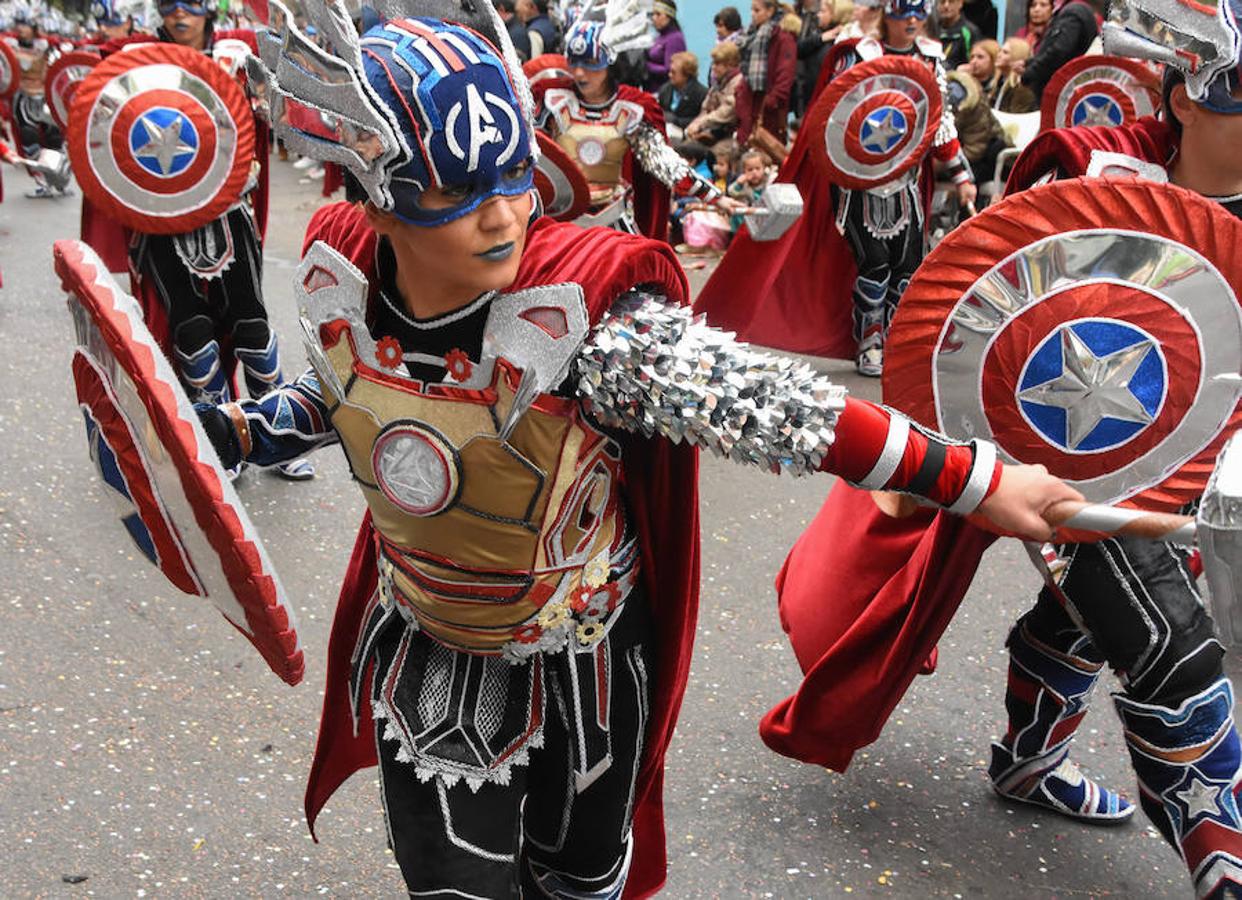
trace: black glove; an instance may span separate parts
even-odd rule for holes
[[[229,415],[217,406],[209,403],[195,403],[194,408],[206,433],[224,468],[228,470],[235,468],[241,463],[241,447],[232,420]]]

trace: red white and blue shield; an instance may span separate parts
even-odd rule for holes
[[[1041,463],[1098,503],[1124,502],[1148,510],[1174,511],[1201,494],[1223,441],[1242,423],[1239,401],[1242,366],[1242,269],[1236,256],[1242,223],[1216,204],[1181,188],[1130,179],[1080,179],[1050,184],[1010,197],[956,229],[929,255],[904,294],[887,342],[883,385],[886,401],[954,437],[992,439],[1006,461]]]
[[[172,44],[148,43],[104,59],[80,85],[72,102],[67,148],[81,187],[90,200],[121,223],[141,233],[180,233],[190,231],[218,218],[241,197],[254,155],[254,126],[249,104],[238,84],[223,69],[201,53]]]
[[[123,292],[94,251],[81,241],[58,241],[54,246],[55,268],[68,294],[78,342],[71,366],[79,404],[85,418],[90,453],[105,485],[121,508],[121,522],[138,547],[180,591],[208,599],[259,651],[273,671],[290,684],[298,683],[304,672],[303,651],[299,645],[293,611],[260,540],[217,457],[189,399],[145,323],[137,301]]]
[[[67,130],[68,126],[70,105],[73,97],[81,83],[100,62],[100,58],[97,54],[85,51],[72,51],[57,58],[50,66],[45,77],[45,95],[47,104],[53,118],[62,131]]]
[[[1041,130],[1065,127],[1084,126],[1118,127],[1131,124],[1140,117],[1154,115],[1160,106],[1160,80],[1154,72],[1142,63],[1127,58],[1110,56],[1085,56],[1072,60],[1057,70],[1046,86],[1041,100]]]
[[[534,179],[546,215],[559,221],[573,221],[588,211],[590,206],[590,193],[589,186],[581,169],[555,141],[543,131],[536,131],[540,152]]]
[[[816,147],[811,157],[826,169],[829,180],[840,187],[865,190],[886,183],[922,162],[934,138],[942,113],[941,93],[931,69],[924,63],[908,57],[887,56],[852,66],[829,82],[806,116],[803,128],[808,128]]]
[[[19,73],[20,69],[16,55],[12,49],[4,40],[0,39],[0,101],[7,101],[16,92],[20,78]]]

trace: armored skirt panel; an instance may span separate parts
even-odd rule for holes
[[[357,355],[347,324],[321,332],[326,359],[346,395],[338,399],[325,387],[333,424],[368,504],[377,534],[381,596],[443,645],[466,652],[520,658],[573,638],[584,645],[603,636],[602,620],[625,598],[636,564],[613,578],[614,557],[625,557],[625,515],[620,496],[621,460],[618,446],[583,419],[577,401],[541,393],[503,440],[501,434],[522,375],[502,358],[498,359],[490,387],[479,390],[395,378],[364,364]],[[605,610],[588,601],[595,592],[614,600]],[[587,623],[574,617],[589,608],[600,614]]]

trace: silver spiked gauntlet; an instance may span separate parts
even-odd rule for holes
[[[698,445],[735,461],[799,475],[818,470],[834,438],[836,419],[845,406],[846,388],[833,384],[803,362],[752,350],[729,334],[709,326],[703,318],[656,295],[634,290],[619,299],[584,344],[577,364],[578,388],[586,409],[601,425]]]

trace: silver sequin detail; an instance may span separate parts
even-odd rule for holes
[[[587,411],[604,426],[683,440],[743,463],[800,474],[818,470],[833,440],[835,423],[845,404],[846,389],[830,382],[807,365],[788,358],[755,352],[728,333],[709,327],[703,318],[654,296],[635,291],[620,298],[589,339],[578,362],[579,386]]]
[[[720,195],[720,191],[692,169],[687,160],[674,150],[661,132],[645,121],[637,125],[627,136],[639,166],[662,184],[672,189],[688,177],[693,184],[687,193],[706,199],[712,199]]]

